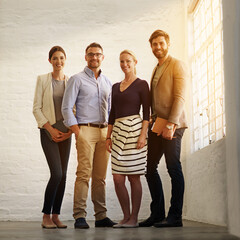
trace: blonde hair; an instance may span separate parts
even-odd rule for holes
[[[133,51],[126,49],[124,50],[120,53],[120,57],[122,54],[128,54],[132,57],[135,62],[137,62],[137,60],[136,56]],[[135,65],[134,72],[136,75],[136,67]]]

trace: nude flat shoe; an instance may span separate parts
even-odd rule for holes
[[[62,223],[57,224],[57,223],[53,221],[57,228],[67,228],[67,225],[66,225]]]
[[[124,225],[119,223],[114,225],[113,224],[113,228],[122,228],[123,226]]]
[[[67,228],[67,225],[63,224],[56,224],[57,228]]]
[[[138,228],[139,226],[139,224],[138,223],[133,225],[129,224],[124,224],[123,223],[122,228]]]

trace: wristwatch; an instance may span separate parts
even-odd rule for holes
[[[166,125],[166,128],[169,130],[173,130],[173,125]]]

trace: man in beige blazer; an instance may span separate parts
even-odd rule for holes
[[[187,73],[184,63],[170,56],[168,50],[170,45],[169,36],[167,33],[161,30],[156,30],[151,36],[149,40],[153,53],[158,60],[158,65],[154,68],[151,80],[151,104],[152,118],[153,124],[157,116],[158,117],[168,120],[161,133],[157,134],[149,130],[148,148],[147,169],[146,177],[151,195],[152,201],[150,206],[151,210],[151,216],[144,221],[139,223],[139,227],[149,227],[154,225],[156,227],[182,227],[182,212],[184,188],[184,179],[180,159],[181,145],[181,141],[184,131],[187,126],[186,117],[184,108]],[[167,169],[171,179],[172,189],[171,205],[166,218],[165,213],[164,195],[161,180],[158,171],[158,164],[164,153]]]

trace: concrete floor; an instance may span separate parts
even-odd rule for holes
[[[64,223],[68,224],[68,229],[42,229],[39,222],[0,222],[0,240],[7,240],[17,239],[24,240],[66,240],[70,239],[77,240],[168,240],[232,240],[236,240],[240,238],[229,235],[226,228],[217,226],[211,225],[188,221],[184,221],[184,228],[167,228],[163,229],[151,227],[151,228],[122,229],[104,228],[94,228],[94,221],[89,221],[90,229],[74,229],[73,225],[74,221],[69,221]]]

